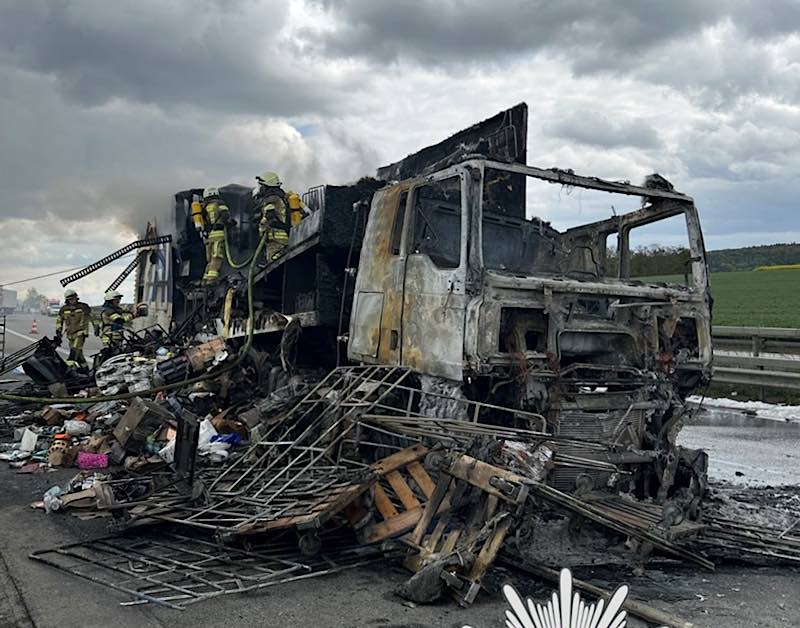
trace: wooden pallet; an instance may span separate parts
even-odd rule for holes
[[[403,451],[415,451],[413,459],[409,458],[407,462],[381,475],[371,488],[374,507],[366,523],[359,531],[359,540],[363,543],[375,543],[401,534],[414,528],[422,515],[425,505],[435,490],[435,484],[421,462],[428,451],[425,447],[419,445]]]
[[[440,570],[440,575],[459,604],[467,605],[473,602],[480,588],[481,579],[494,560],[511,527],[512,521],[511,510],[525,501],[529,489],[523,478],[505,470],[462,454],[442,475],[407,543],[413,548],[404,565],[415,573],[431,565]]]

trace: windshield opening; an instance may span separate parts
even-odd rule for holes
[[[484,173],[482,196],[482,252],[484,268],[522,274],[564,275],[576,279],[589,280],[616,278],[685,285],[691,272],[691,259],[686,218],[683,212],[656,220],[650,218],[627,226],[627,238],[618,238],[619,217],[643,207],[643,198],[596,190],[555,185],[526,175],[486,166]],[[619,241],[625,242],[625,251],[619,252]],[[620,274],[620,254],[625,260]]]
[[[650,283],[660,283],[672,285],[692,285],[692,263],[693,258],[690,248],[685,214],[681,213],[649,224],[634,227],[629,230],[627,248],[627,262],[620,276]],[[619,250],[611,252],[612,262],[609,266],[616,275],[619,270]]]

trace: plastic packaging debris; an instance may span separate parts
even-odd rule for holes
[[[228,433],[226,434],[218,434],[211,437],[211,443],[226,443],[233,447],[239,446],[242,442],[242,438],[238,434],[234,433]]]
[[[0,453],[0,460],[7,461],[15,461],[27,459],[31,456],[31,453],[17,449],[7,452]]]
[[[92,430],[92,426],[84,421],[74,420],[68,420],[64,422],[64,431],[69,434],[76,436],[82,436],[90,434]]]
[[[77,456],[77,464],[78,468],[83,470],[90,469],[102,469],[108,467],[108,458],[107,454],[86,452],[79,452]]]
[[[229,455],[230,444],[222,442],[215,442],[207,444],[202,450],[198,450],[198,455],[208,457],[211,461],[218,462],[225,460]]]
[[[43,499],[45,511],[49,514],[50,513],[61,509],[62,503],[61,496],[63,492],[61,487],[56,485],[47,490],[43,495]]]
[[[216,366],[222,363],[228,359],[229,355],[228,351],[220,351],[214,356],[214,360],[212,366]]]
[[[174,461],[175,443],[175,439],[171,439],[163,448],[159,450],[158,455],[166,462],[170,464]]]
[[[28,428],[26,428],[22,436],[20,444],[20,450],[28,452],[31,452],[35,449],[38,438],[38,434],[32,430]]]
[[[220,436],[209,419],[204,419],[200,425],[197,454],[200,456],[208,457],[213,461],[221,461],[228,457],[229,453],[228,450],[231,446],[230,443],[217,440],[212,442],[213,437]]]
[[[218,435],[217,431],[210,420],[206,418],[201,422],[199,430],[198,441],[198,449],[202,449],[204,447],[209,445],[213,436]]]

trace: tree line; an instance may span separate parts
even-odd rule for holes
[[[708,251],[707,256],[710,272],[750,271],[760,266],[787,265],[800,263],[800,243],[765,245]],[[637,277],[671,275],[682,275],[690,270],[688,262],[691,257],[690,251],[685,247],[654,245],[636,247],[631,253],[630,277]],[[606,268],[609,275],[617,275],[618,259],[616,249],[607,252]]]
[[[690,270],[688,262],[691,257],[690,251],[684,247],[657,245],[638,246],[632,250],[630,257],[630,277],[650,277],[668,275],[682,275]],[[607,274],[616,276],[619,265],[617,250],[608,252],[606,264]]]

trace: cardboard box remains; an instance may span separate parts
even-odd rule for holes
[[[141,451],[148,436],[163,425],[164,421],[174,421],[173,415],[161,406],[154,402],[136,397],[130,405],[127,411],[113,432],[115,438],[127,451],[136,453]]]

